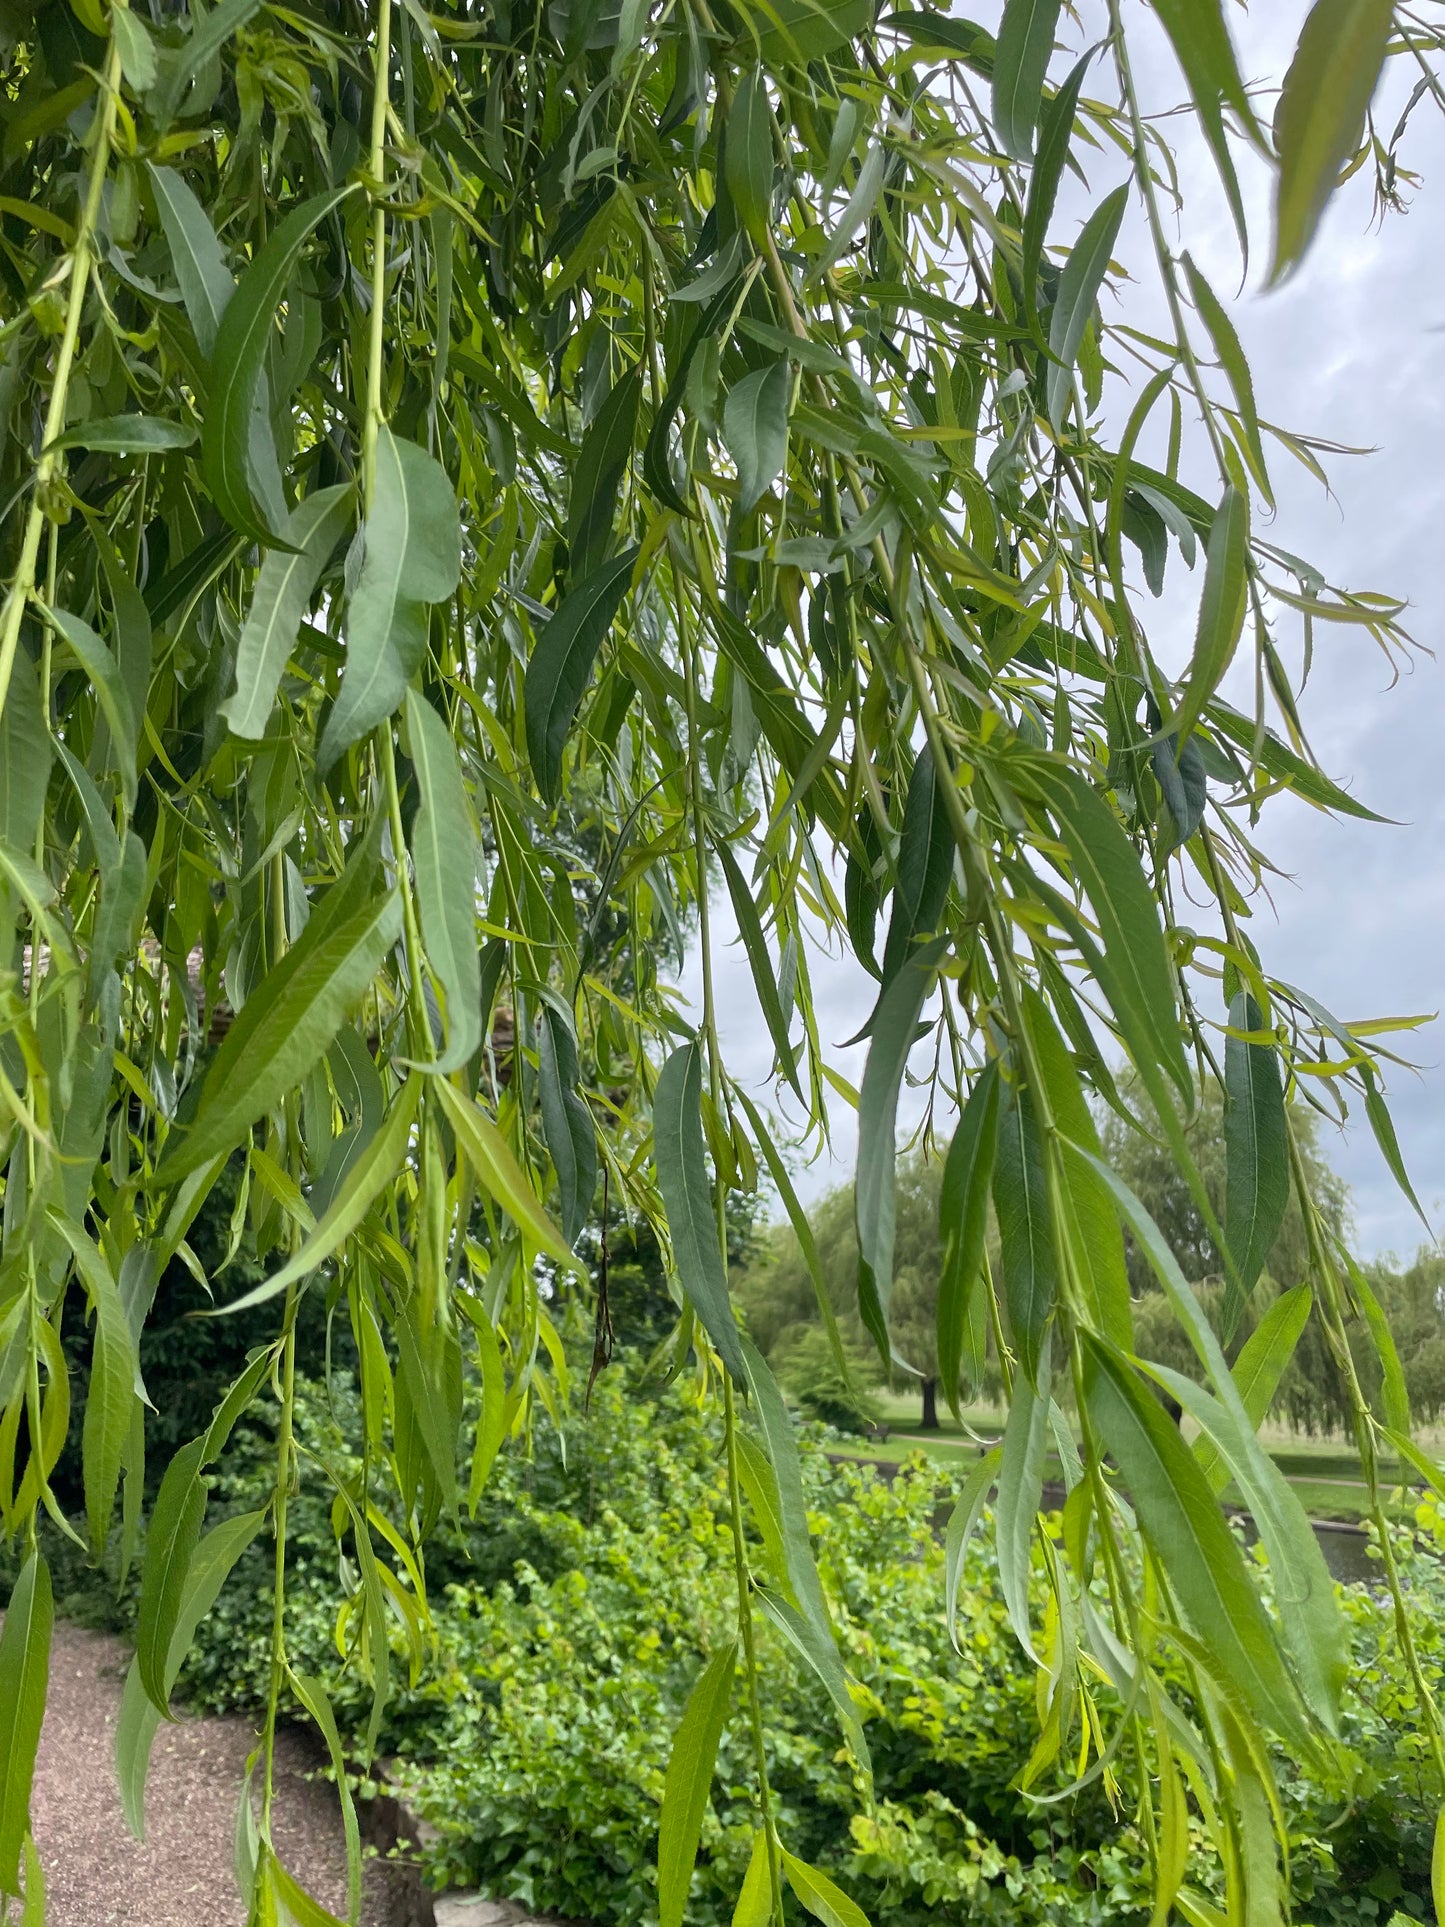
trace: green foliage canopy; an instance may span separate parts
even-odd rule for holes
[[[676,1350],[721,1391],[755,1846],[743,1917],[854,1916],[792,1853],[770,1793],[754,1624],[777,1626],[818,1682],[865,1785],[869,1751],[812,1554],[792,1430],[768,1367],[739,1341],[726,1288],[725,1198],[784,1160],[717,1047],[708,874],[726,882],[783,1084],[823,1129],[830,1067],[811,996],[805,936],[822,925],[875,975],[856,1193],[860,1317],[886,1358],[898,1252],[893,1135],[899,1086],[921,1031],[932,1039],[937,1117],[965,1105],[940,1328],[955,1348],[996,1318],[1012,1410],[998,1468],[1000,1579],[1016,1633],[1040,1664],[1040,1772],[1085,1771],[1100,1746],[1129,1766],[1159,1912],[1206,1918],[1178,1850],[1189,1801],[1206,1816],[1234,1918],[1272,1919],[1278,1880],[1267,1733],[1312,1758],[1333,1749],[1345,1634],[1304,1521],[1253,1441],[1259,1378],[1239,1386],[1165,1244],[1100,1156],[1087,1094],[1120,1102],[1105,1066],[1123,1051],[1203,1212],[1184,1122],[1211,1082],[1226,1089],[1225,1327],[1237,1326],[1292,1190],[1309,1250],[1311,1316],[1342,1360],[1359,1319],[1380,1358],[1378,1401],[1345,1374],[1363,1462],[1410,1423],[1385,1319],[1310,1187],[1285,1100],[1294,1087],[1360,1106],[1405,1183],[1381,1089],[1382,1042],[1276,978],[1248,933],[1259,815],[1275,791],[1367,816],[1308,756],[1284,634],[1343,622],[1398,650],[1398,603],[1337,588],[1268,537],[1271,463],[1317,453],[1265,419],[1217,295],[1165,241],[1166,133],[1142,112],[1117,0],[1088,8],[1089,57],[1063,78],[1057,5],[1007,0],[996,37],[950,15],[828,0],[274,5],[6,1],[0,163],[0,396],[6,592],[0,610],[0,1080],[5,1178],[0,1284],[0,1521],[27,1557],[0,1644],[0,1891],[19,1887],[51,1614],[37,1517],[77,1535],[50,1484],[71,1418],[60,1321],[83,1298],[93,1347],[82,1439],[87,1538],[139,1553],[146,1423],[137,1334],[208,1190],[234,1161],[266,1276],[238,1302],[276,1321],[208,1425],[169,1459],[145,1528],[138,1643],[121,1751],[131,1759],[247,1532],[269,1532],[275,1572],[268,1710],[241,1871],[255,1919],[306,1906],[271,1845],[271,1743],[287,1682],[328,1728],[287,1657],[287,1513],[297,1478],[325,1480],[349,1574],[338,1635],[381,1720],[399,1660],[419,1669],[429,1644],[424,1542],[439,1520],[480,1499],[500,1448],[567,1376],[553,1316],[593,1194],[657,1227],[680,1280]],[[1277,275],[1300,258],[1343,161],[1377,152],[1365,115],[1390,39],[1390,5],[1317,0],[1275,117]],[[1255,1509],[1280,1582],[1267,1610],[1216,1505],[1208,1467],[1162,1418],[1133,1325],[1120,1221],[1151,1259],[1210,1390],[1171,1379]],[[1235,151],[1269,148],[1216,0],[1155,5],[1246,240]],[[309,1296],[350,1326],[363,1393],[359,1471],[311,1459],[292,1433],[298,1314]],[[1043,1622],[1025,1584],[1056,1374],[1087,1421]],[[274,1482],[262,1516],[207,1527],[209,1480],[250,1403],[278,1400]],[[1151,644],[1146,589],[1193,565],[1200,613],[1189,667],[1171,680]],[[1143,212],[1168,326],[1144,335],[1114,305],[1127,209]],[[666,978],[690,925],[702,956],[703,1020],[694,1032]],[[456,1473],[465,1349],[484,1387],[467,1480]],[[1170,1715],[1163,1651],[1186,1667],[1195,1720]],[[991,1189],[1002,1237],[996,1281],[974,1236]],[[1088,184],[1083,227],[1055,217],[1066,167]],[[1253,711],[1223,693],[1236,659],[1255,667]],[[1105,1736],[1100,1677],[1124,1692]],[[1214,900],[1203,931],[1183,885]]]

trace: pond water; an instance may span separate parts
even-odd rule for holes
[[[1362,1527],[1313,1519],[1311,1523],[1331,1576],[1341,1583],[1370,1584],[1380,1582],[1379,1562],[1370,1556],[1371,1536]],[[1062,1485],[1045,1484],[1042,1503],[1049,1509],[1061,1506],[1065,1497]],[[953,1506],[946,1503],[938,1507],[934,1525],[941,1536]],[[897,1471],[896,1464],[881,1460],[870,1460],[885,1477],[892,1477]],[[1245,1518],[1246,1538],[1253,1539],[1252,1522]],[[847,1455],[829,1454],[833,1458],[858,1463]]]
[[[1381,1570],[1379,1562],[1369,1556],[1370,1537],[1363,1529],[1314,1521],[1314,1531],[1330,1573],[1336,1580],[1347,1583],[1363,1583],[1378,1582]]]

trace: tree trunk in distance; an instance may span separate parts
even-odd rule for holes
[[[937,1382],[935,1378],[925,1378],[922,1382],[922,1410],[921,1429],[927,1431],[939,1430],[939,1425],[936,1401]]]

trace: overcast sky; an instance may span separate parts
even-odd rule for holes
[[[1326,770],[1399,828],[1337,820],[1283,798],[1266,811],[1260,840],[1286,876],[1257,910],[1252,932],[1268,970],[1307,989],[1345,1020],[1439,1008],[1445,933],[1444,668],[1427,651],[1439,648],[1445,552],[1445,444],[1440,363],[1445,350],[1445,279],[1439,266],[1445,219],[1445,129],[1427,102],[1412,120],[1404,157],[1425,178],[1411,211],[1373,225],[1371,181],[1362,174],[1337,195],[1306,265],[1285,288],[1265,293],[1268,183],[1262,168],[1244,173],[1258,239],[1245,286],[1231,226],[1207,153],[1187,137],[1179,150],[1187,211],[1173,238],[1189,248],[1229,306],[1251,362],[1261,416],[1296,430],[1374,449],[1367,456],[1330,458],[1330,494],[1281,455],[1271,461],[1279,510],[1271,539],[1319,564],[1338,586],[1392,592],[1409,599],[1407,626],[1423,648],[1398,681],[1367,636],[1348,628],[1317,624],[1315,661],[1301,714]],[[1394,1071],[1388,1090],[1406,1160],[1432,1222],[1445,1222],[1445,1047],[1437,1024],[1404,1040],[1421,1072]],[[1394,1186],[1363,1123],[1341,1135],[1329,1131],[1324,1148],[1353,1191],[1357,1246],[1365,1254],[1412,1253],[1426,1234]],[[741,953],[718,973],[724,1052],[735,1073],[761,1093],[771,1054]],[[1253,16],[1228,9],[1246,78],[1279,81],[1306,8],[1302,0],[1276,0]],[[813,955],[814,984],[825,1048],[853,1035],[871,1005],[873,984],[854,965]],[[1149,633],[1166,666],[1183,665],[1192,635],[1198,580],[1172,555],[1168,588]],[[805,1198],[851,1176],[854,1119],[841,1103],[833,1111],[834,1153],[796,1174]],[[1168,48],[1144,35],[1137,54],[1146,109],[1184,97]],[[1140,264],[1129,320],[1153,307],[1154,267],[1144,259],[1142,224],[1131,221],[1121,238],[1119,258]],[[1061,202],[1051,240],[1069,240],[1086,205]],[[833,1064],[856,1084],[862,1074],[864,1050],[835,1048]],[[1095,198],[1115,183],[1104,164],[1090,187]],[[1391,103],[1409,89],[1403,74],[1388,82]]]

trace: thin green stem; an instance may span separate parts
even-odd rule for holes
[[[94,238],[111,151],[116,100],[121,74],[118,44],[112,36],[101,80],[101,98],[94,120],[94,148],[69,268],[70,284],[65,322],[55,363],[30,502],[21,543],[20,558],[0,618],[0,711],[7,697],[24,611],[34,588],[41,538],[48,519],[48,493],[64,462],[64,454],[52,446],[65,424],[69,387],[94,255]]]

